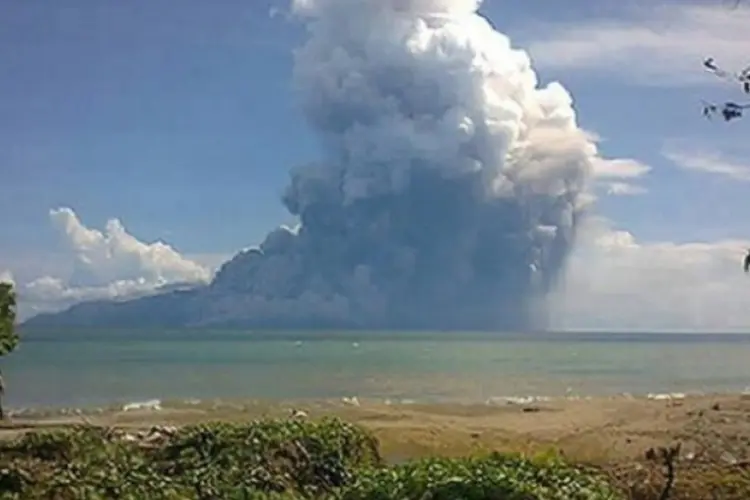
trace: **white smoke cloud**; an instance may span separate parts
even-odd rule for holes
[[[280,326],[344,325],[353,327],[526,329],[539,327],[544,317],[538,307],[566,263],[585,207],[591,202],[590,180],[634,180],[648,170],[633,160],[606,160],[599,157],[595,137],[578,126],[571,96],[558,81],[540,86],[527,53],[511,46],[511,41],[477,13],[477,0],[294,0],[291,11],[304,22],[310,36],[294,57],[294,87],[305,117],[324,147],[320,161],[294,170],[282,201],[301,226],[273,230],[259,247],[242,252],[222,267],[209,287],[190,295],[189,300],[202,307],[177,306],[171,317],[182,324],[230,324]],[[85,254],[93,267],[110,278],[105,241],[123,240],[114,226],[104,239],[77,231],[78,248],[96,248]],[[118,318],[129,312],[136,317],[150,307],[146,300],[115,307]],[[126,253],[127,269],[150,270],[140,251]],[[76,226],[67,215],[64,227]],[[160,305],[173,299],[157,298]]]
[[[340,9],[344,6],[354,12],[362,14],[384,10],[395,12],[405,12],[420,17],[426,17],[438,15],[452,18],[475,14],[483,0],[383,0],[378,4],[372,0],[292,0],[292,10],[297,15],[317,17],[321,12],[333,13],[335,11],[341,13]]]
[[[19,303],[23,310],[24,316],[38,312],[58,310],[82,301],[109,299],[125,299],[151,294],[167,286],[205,284],[209,282],[212,274],[209,268],[183,256],[172,247],[162,242],[145,243],[128,233],[119,219],[110,219],[106,224],[104,232],[84,226],[72,209],[63,207],[49,211],[50,219],[53,226],[59,233],[69,256],[73,262],[72,273],[62,276],[43,276],[19,285]]]
[[[599,157],[594,136],[578,127],[571,95],[557,81],[540,87],[526,52],[512,48],[510,40],[476,12],[478,0],[295,0],[291,10],[305,21],[310,38],[295,54],[294,83],[305,115],[326,149],[322,162],[295,170],[283,201],[302,224],[296,233],[283,229],[272,232],[260,248],[241,254],[221,269],[212,287],[216,295],[232,290],[219,299],[221,314],[233,321],[276,321],[279,317],[314,318],[370,326],[504,327],[526,328],[537,314],[532,309],[562,267],[575,237],[577,221],[593,195],[587,189],[589,179],[632,180],[645,174],[649,168],[631,160],[607,160]]]
[[[679,243],[671,242],[639,243],[631,233],[613,228],[611,223],[598,223],[588,229],[582,243],[573,254],[560,290],[554,296],[555,309],[552,321],[553,327],[570,329],[589,328],[597,329],[648,330],[747,331],[750,327],[750,279],[742,270],[741,264],[750,241],[728,240],[723,241]]]

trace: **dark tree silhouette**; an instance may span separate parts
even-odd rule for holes
[[[750,95],[750,65],[737,72],[730,72],[720,67],[712,56],[708,56],[703,62],[704,69],[725,80],[730,83],[738,86],[745,95]],[[730,101],[719,104],[706,101],[702,101],[703,105],[703,115],[709,119],[718,114],[726,122],[742,117],[745,110],[750,109],[750,102],[741,103]],[[724,0],[725,4],[732,10],[739,8],[743,0]]]
[[[11,283],[0,282],[0,357],[8,354],[16,348],[19,342],[19,337],[15,329],[16,313],[16,297],[13,284]],[[4,419],[5,416],[2,405],[2,396],[4,395],[5,385],[0,372],[0,420]]]

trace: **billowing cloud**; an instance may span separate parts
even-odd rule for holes
[[[222,266],[209,286],[192,292],[130,302],[93,311],[97,322],[155,314],[169,306],[168,320],[182,325],[337,326],[376,328],[530,329],[544,326],[545,297],[565,266],[585,209],[593,198],[590,181],[614,182],[633,181],[649,169],[633,160],[609,160],[599,157],[594,136],[578,126],[571,96],[559,82],[540,85],[526,52],[512,47],[510,40],[476,12],[478,0],[295,0],[292,14],[304,23],[309,37],[294,56],[294,88],[302,110],[322,146],[319,160],[293,170],[282,200],[290,213],[300,221],[296,228],[281,227],[271,232],[257,248],[247,249]],[[107,276],[109,282],[148,274],[152,267],[184,270],[183,264],[156,251],[126,251],[121,231],[116,224],[97,235],[75,229],[75,220],[64,213],[58,216],[85,261],[82,285],[92,269]],[[111,273],[109,254],[116,253],[137,272]],[[68,319],[91,321],[90,308],[80,307]]]
[[[658,5],[653,2],[643,2],[634,11],[634,15],[617,19],[590,19],[567,25],[549,25],[537,31],[545,34],[529,45],[529,52],[540,67],[604,72],[632,82],[648,85],[680,86],[702,84],[727,84],[700,68],[702,60],[713,55],[721,67],[731,71],[740,71],[749,64],[747,49],[750,44],[750,8],[724,9],[719,1],[701,5],[693,3]]]
[[[25,315],[41,311],[57,310],[82,301],[108,299],[121,300],[150,294],[169,286],[208,284],[212,274],[209,268],[183,256],[172,247],[162,242],[145,243],[128,233],[119,219],[109,219],[103,232],[84,226],[72,209],[64,207],[49,211],[50,219],[53,226],[59,233],[69,256],[73,263],[72,272],[61,276],[42,276],[26,283],[19,284],[19,303],[23,307]]]
[[[750,241],[733,240],[683,243],[665,242],[638,242],[631,233],[613,228],[611,224],[598,223],[589,228],[570,260],[570,265],[553,300],[554,308],[552,323],[557,328],[580,328],[634,330],[648,330],[747,331],[750,327],[750,278],[742,271],[741,264]]]
[[[663,152],[664,156],[674,163],[677,166],[684,169],[722,177],[736,181],[743,182],[750,182],[750,163],[745,163],[731,159],[717,152],[697,149],[679,149],[671,147],[667,147]]]
[[[635,162],[600,159],[593,136],[578,127],[570,94],[557,81],[540,87],[526,52],[512,48],[510,40],[476,12],[477,0],[296,0],[292,11],[307,25],[309,41],[295,53],[294,82],[303,112],[324,146],[321,161],[295,169],[284,196],[285,205],[301,222],[300,228],[274,230],[258,248],[243,252],[221,269],[211,287],[214,314],[234,323],[318,322],[373,327],[486,328],[528,328],[542,318],[538,305],[562,268],[575,238],[577,224],[590,195],[587,181],[601,173],[610,179],[639,177],[648,169]]]

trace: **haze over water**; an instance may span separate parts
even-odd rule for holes
[[[531,335],[510,334],[377,332],[293,332],[285,333],[217,332],[192,330],[167,332],[143,331],[25,333],[20,349],[2,362],[10,407],[85,407],[154,399],[276,399],[360,397],[397,400],[481,402],[494,397],[635,394],[674,392],[743,391],[750,383],[750,336],[705,334],[555,334]]]

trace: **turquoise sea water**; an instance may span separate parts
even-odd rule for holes
[[[494,397],[592,395],[635,393],[741,391],[750,385],[750,336],[702,334],[509,334],[377,332],[316,332],[268,333],[193,331],[116,331],[107,332],[25,332],[20,349],[1,361],[7,388],[6,403],[14,408],[92,406],[155,399],[273,398],[284,399],[311,398],[370,397],[387,399],[484,401]]]

